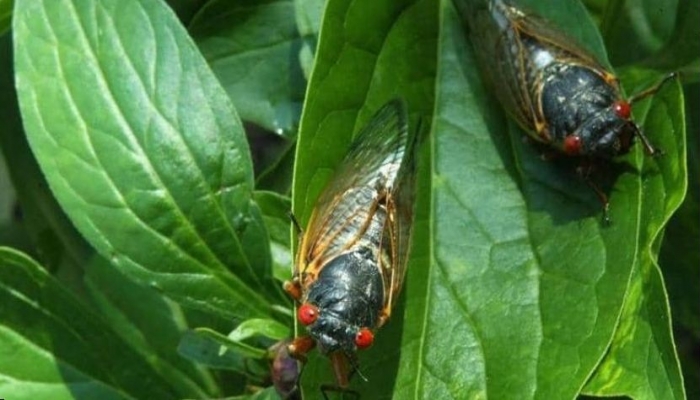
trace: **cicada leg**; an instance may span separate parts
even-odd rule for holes
[[[651,87],[636,94],[629,98],[628,102],[630,106],[636,102],[654,94],[658,92],[665,84],[678,76],[677,72],[672,72]],[[652,156],[658,156],[663,155],[663,151],[653,146],[646,136],[636,124],[635,125],[636,135],[641,141],[647,153]]]
[[[348,368],[348,361],[343,353],[339,352],[335,352],[331,354],[330,353],[330,357],[336,379],[337,385],[342,388],[347,388],[349,385],[349,380],[350,372]]]
[[[390,318],[393,306],[393,303],[387,303],[382,309],[378,317],[378,320],[376,328],[377,329],[383,326],[387,321]]]
[[[349,365],[348,360],[342,352],[335,352],[330,354],[330,358],[336,378],[337,385],[327,384],[321,385],[320,389],[324,399],[328,400],[329,398],[327,392],[334,392],[341,393],[341,395],[350,395],[355,399],[359,399],[360,397],[358,392],[348,388],[351,373],[349,370]]]
[[[534,114],[534,121],[535,130],[540,142],[548,143],[551,142],[552,138],[550,133],[548,124],[541,118]]]
[[[316,343],[315,343],[314,339],[309,336],[302,336],[296,338],[289,344],[287,348],[291,356],[298,360],[305,363],[306,361],[306,354],[314,348]]]
[[[283,284],[283,288],[295,301],[299,301],[302,295],[301,284],[298,277],[294,277],[291,281],[285,281]]]
[[[632,96],[627,102],[631,105],[638,101],[656,93],[668,82],[678,76],[678,72],[672,72],[667,75],[654,85],[651,87],[643,91]]]

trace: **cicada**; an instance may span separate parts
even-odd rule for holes
[[[299,322],[306,327],[309,335],[296,338],[289,347],[292,354],[301,358],[316,345],[322,353],[330,357],[339,388],[347,388],[351,374],[357,370],[357,350],[371,347],[375,333],[389,318],[405,277],[413,216],[414,158],[415,135],[409,135],[406,107],[402,101],[394,99],[381,108],[351,144],[350,150],[321,194],[301,238],[292,280],[285,283],[285,290],[300,304],[297,311]]]
[[[618,78],[604,67],[596,58],[549,22],[506,3],[502,0],[490,0],[487,6],[467,12],[471,40],[482,71],[490,82],[504,108],[534,140],[565,156],[580,156],[586,165],[592,165],[593,160],[609,159],[629,152],[634,137],[639,137],[648,155],[659,154],[631,117],[631,104],[654,93],[675,74],[670,75],[652,87],[628,99],[623,97]],[[587,180],[603,202],[607,220],[608,197],[592,182]]]

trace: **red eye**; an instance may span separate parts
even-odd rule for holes
[[[373,333],[367,328],[362,328],[357,334],[355,338],[355,342],[356,346],[360,349],[364,349],[369,347],[372,345],[374,337]]]
[[[301,323],[306,326],[313,324],[317,320],[318,316],[318,309],[316,306],[306,303],[300,306],[298,310],[298,318]]]
[[[581,140],[579,136],[575,135],[570,135],[565,138],[563,146],[564,152],[569,155],[579,155],[581,148]]]
[[[619,100],[621,101],[616,101],[613,105],[613,107],[615,114],[619,117],[623,119],[629,119],[631,114],[631,107],[629,103],[623,100]]]

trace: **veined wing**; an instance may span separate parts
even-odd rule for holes
[[[381,201],[386,200],[397,184],[398,174],[405,156],[408,139],[407,117],[405,104],[399,100],[392,100],[381,108],[357,136],[353,142],[347,155],[319,197],[301,243],[299,257],[296,266],[298,273],[315,271],[328,260],[354,244],[367,228]]]
[[[391,256],[391,267],[384,275],[385,287],[390,289],[385,291],[385,298],[384,311],[387,318],[389,316],[403,285],[409,258],[414,216],[414,209],[416,189],[416,167],[418,158],[417,149],[418,136],[421,132],[417,131],[409,139],[404,160],[399,172],[397,185],[387,204],[389,234],[391,242],[390,252]]]
[[[523,34],[528,36],[541,43],[547,47],[554,50],[561,59],[569,59],[575,62],[584,64],[594,66],[598,69],[604,69],[602,66],[590,52],[579,44],[576,40],[568,36],[564,31],[553,26],[552,23],[535,14],[524,14],[524,16],[518,19],[518,28]],[[523,13],[522,11],[512,11],[512,13],[518,12]],[[511,9],[515,10],[512,6]]]
[[[475,2],[466,10],[471,40],[482,75],[486,76],[492,90],[494,90],[505,109],[520,125],[531,131],[536,130],[533,121],[534,107],[526,84],[522,84],[527,80],[527,66],[524,59],[525,45],[519,38],[519,25],[510,8],[500,1],[492,1],[480,3]]]

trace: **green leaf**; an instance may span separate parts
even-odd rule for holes
[[[693,1],[679,0],[667,0],[663,2],[652,0],[612,0],[607,2],[601,24],[601,29],[606,45],[610,52],[611,63],[616,66],[629,64],[643,60],[661,49],[668,41],[674,29],[679,4],[684,1],[688,3]]]
[[[263,349],[238,341],[231,340],[227,337],[207,328],[198,328],[184,334],[178,348],[178,352],[184,357],[190,360],[215,369],[222,369],[235,371],[244,375],[256,384],[261,384],[266,381],[269,374],[268,364],[270,356],[267,349]]]
[[[43,269],[28,257],[11,249],[0,248],[0,323],[0,393],[6,398],[34,398],[73,399],[77,397],[108,399],[143,398],[172,399],[188,396],[201,396],[201,392],[172,387],[160,374],[156,367],[117,336],[100,316],[82,304]]]
[[[13,219],[14,210],[16,199],[16,194],[9,178],[9,174],[4,157],[0,156],[0,224],[9,224]]]
[[[318,41],[318,37],[321,25],[321,19],[327,0],[294,0],[297,28],[303,41],[299,56],[300,61],[305,77],[309,79],[313,65],[314,57]]]
[[[435,2],[429,0],[385,1],[364,0],[352,2],[332,0],[326,6],[316,60],[307,95],[298,142],[294,182],[293,210],[302,227],[305,226],[318,195],[338,164],[346,154],[353,135],[363,127],[374,113],[391,98],[400,97],[407,102],[412,123],[408,129],[416,129],[420,118],[425,129],[429,129],[433,98],[438,15]],[[424,297],[428,234],[429,175],[423,174],[420,185],[411,265],[408,269],[405,316],[403,299],[395,306],[390,320],[377,334],[374,346],[360,354],[360,370],[368,379],[368,383],[356,378],[352,383],[353,389],[359,390],[363,398],[390,398],[394,390],[399,390],[396,398],[405,398],[403,390],[413,384],[416,369],[423,366],[413,361],[421,339],[421,325],[412,325],[423,312],[419,307]],[[334,382],[329,361],[313,351],[302,375],[302,388],[306,396],[316,398],[320,384]],[[428,148],[423,147],[421,165],[430,166]]]
[[[269,387],[259,391],[253,394],[233,397],[229,399],[223,399],[226,400],[277,400],[281,399],[274,387]]]
[[[604,11],[606,6],[609,2],[608,0],[582,0],[582,2],[586,7],[589,13],[594,19],[599,26],[602,19]]]
[[[271,191],[283,194],[288,195],[291,190],[295,157],[296,152],[295,147],[295,143],[288,143],[286,149],[278,154],[271,164],[267,166],[264,170],[260,172],[256,179],[256,190]]]
[[[684,93],[686,124],[686,141],[688,181],[688,188],[685,199],[666,227],[660,252],[659,261],[668,295],[673,319],[673,338],[684,378],[686,398],[700,398],[700,360],[696,355],[695,349],[700,345],[700,306],[697,301],[700,296],[700,256],[695,245],[700,238],[700,163],[698,141],[700,137],[700,117],[695,111],[700,105],[700,84],[684,86]]]
[[[273,264],[273,274],[278,281],[283,282],[291,278],[293,260],[291,255],[290,236],[290,222],[291,202],[289,198],[272,192],[256,191],[254,195],[255,200],[262,211],[264,221],[270,236],[269,240],[272,252]]]
[[[242,356],[248,358],[260,359],[265,358],[267,354],[266,350],[260,349],[239,341],[233,340],[215,331],[205,328],[198,328],[193,331],[197,334],[219,344],[221,347],[218,354],[222,354],[229,350]]]
[[[66,270],[65,265],[79,266],[94,252],[80,235],[61,209],[53,196],[30,148],[24,132],[15,88],[11,34],[0,38],[0,118],[3,122],[0,132],[0,147],[3,151],[22,212],[22,223],[43,266],[57,274],[62,281],[75,280],[82,280],[82,273],[71,269]]]
[[[610,194],[612,227],[601,225],[600,205],[594,194],[566,163],[544,163],[533,147],[522,142],[523,135],[485,91],[459,17],[448,2],[443,3],[436,105],[432,136],[433,158],[432,246],[433,255],[424,310],[411,309],[415,315],[424,315],[421,353],[410,393],[420,393],[415,397],[574,398],[605,353],[615,331],[632,271],[646,261],[659,225],[651,236],[641,232],[652,201],[661,203],[667,218],[683,185],[682,172],[670,178],[664,174],[638,170],[644,157],[640,146],[635,146],[634,154],[618,161],[620,171]],[[556,8],[528,2],[535,11],[548,17],[561,26],[577,19],[575,35],[593,50],[601,42],[593,26],[580,18],[585,12],[577,1],[559,1]],[[682,147],[668,146],[665,158],[646,161],[664,171],[678,171],[683,158]],[[676,104],[671,104],[674,130],[683,124]],[[659,145],[664,147],[675,132],[666,127]],[[668,325],[659,325],[661,331],[668,335]],[[665,199],[664,190],[675,194]],[[654,299],[658,293],[648,293]]]
[[[141,0],[57,1],[19,1],[15,10],[14,24],[17,85],[24,124],[33,150],[56,198],[83,235],[102,255],[131,276],[158,289],[179,302],[228,318],[264,317],[270,313],[264,295],[269,270],[255,267],[242,245],[249,235],[248,228],[258,230],[251,236],[260,237],[259,217],[251,206],[252,175],[250,158],[241,125],[225,94],[170,9],[159,2]]]
[[[13,0],[0,0],[0,35],[2,35],[10,28],[12,16]]]
[[[687,150],[688,152],[687,165],[690,183],[687,195],[679,210],[670,221],[666,230],[660,256],[660,262],[668,288],[674,321],[690,331],[696,340],[700,342],[700,307],[697,302],[700,297],[700,254],[697,250],[697,245],[700,241],[700,115],[694,111],[700,108],[700,84],[685,86],[686,113],[688,120]],[[700,379],[695,382],[700,386]]]
[[[697,66],[700,61],[700,43],[697,39],[700,35],[700,4],[692,0],[679,0],[675,24],[675,28],[670,38],[662,50],[648,59],[647,64],[655,68],[669,71],[674,70],[681,70],[687,75],[693,76],[683,76],[684,80],[691,79],[697,81],[700,77]]]
[[[697,80],[698,76],[697,68],[692,68],[700,59],[700,43],[696,39],[700,33],[700,4],[692,0],[677,0],[662,2],[650,0],[615,0],[607,3],[602,29],[609,49],[613,55],[613,63],[617,65],[625,65],[635,62],[641,62],[649,68],[670,72],[680,71],[693,76],[683,78]]]
[[[189,24],[196,14],[209,0],[166,0],[166,2],[171,9],[177,14],[181,22],[185,25]]]
[[[86,286],[92,297],[100,314],[106,319],[121,338],[142,354],[144,358],[151,358],[164,378],[174,387],[186,392],[199,393],[199,396],[208,397],[220,395],[219,390],[209,372],[183,359],[176,351],[182,335],[187,329],[186,319],[179,307],[159,293],[150,288],[137,285],[100,257],[95,257],[86,267]]]
[[[305,81],[297,55],[301,47],[301,41],[293,17],[294,5],[292,0],[237,0],[212,0],[196,15],[191,24],[189,30],[215,73],[231,98],[243,120],[249,121],[278,134],[293,135],[296,131],[305,89]]]
[[[228,339],[235,342],[239,342],[254,336],[263,336],[278,341],[289,337],[291,333],[288,327],[273,320],[265,319],[251,319],[243,322],[233,331],[228,335]]]
[[[650,160],[638,155],[635,163],[642,164],[641,175],[645,177],[640,196],[639,250],[620,321],[608,352],[584,390],[588,393],[603,395],[627,395],[635,398],[684,399],[685,395],[671,330],[669,305],[661,273],[656,263],[662,236],[662,229],[679,206],[685,194],[687,179],[685,159],[685,133],[683,99],[679,84],[675,83],[655,97],[647,111],[638,106],[637,120],[642,123],[645,131],[654,133],[655,142],[665,150],[665,157],[674,158],[674,162]],[[631,70],[624,76],[632,76]]]
[[[246,359],[239,353],[232,351],[221,352],[222,346],[220,342],[208,336],[195,331],[188,331],[182,337],[178,349],[179,354],[190,360],[211,368],[218,369],[227,369],[237,371],[242,373],[246,373]]]

